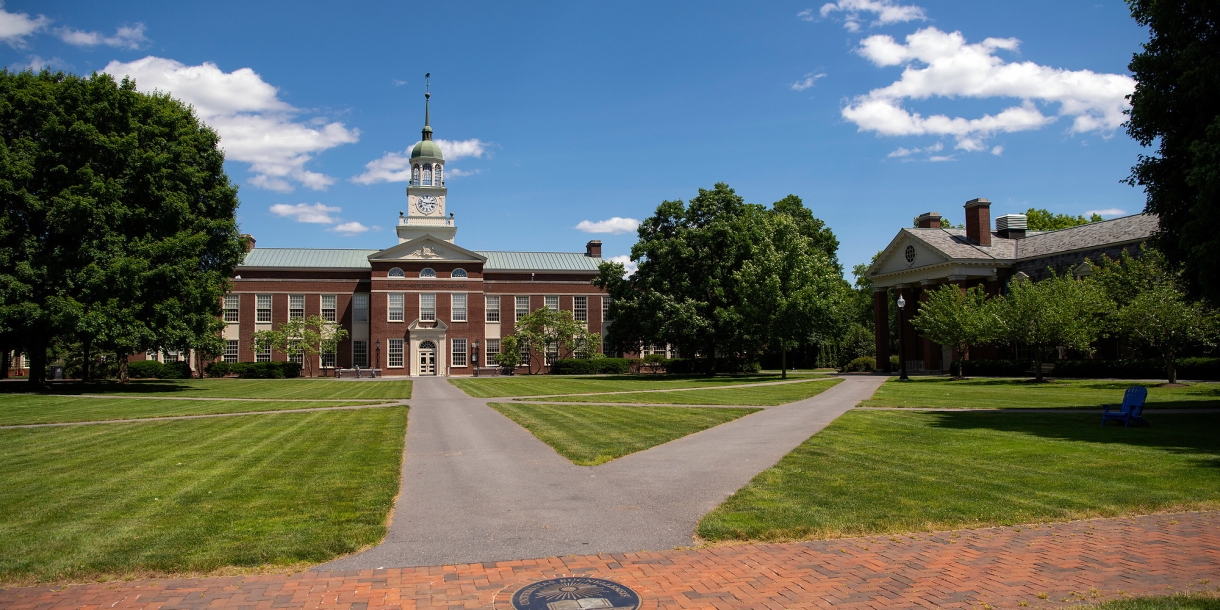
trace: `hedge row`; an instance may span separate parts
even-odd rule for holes
[[[554,362],[550,369],[551,374],[565,375],[580,374],[620,374],[629,372],[631,366],[629,360],[624,358],[594,358],[590,359],[564,359]]]
[[[128,377],[133,378],[186,379],[191,377],[191,371],[188,363],[184,361],[165,363],[154,360],[144,360],[140,361],[133,361],[128,363]]]
[[[662,366],[666,372],[674,374],[705,374],[712,365],[717,373],[758,373],[761,369],[760,362],[726,358],[716,358],[714,364],[705,358],[672,358],[664,361]]]
[[[205,367],[205,373],[210,377],[222,377],[232,374],[242,378],[258,378],[262,379],[279,378],[296,378],[301,376],[301,365],[297,363],[288,361],[275,361],[271,362],[252,363],[244,362],[235,363],[217,362],[211,363]]]
[[[1051,376],[1067,378],[1161,379],[1167,376],[1165,364],[1162,359],[1129,359],[1125,360],[1056,360],[1046,363],[1055,365]],[[1025,376],[1033,370],[1033,362],[1028,360],[971,360],[965,362],[965,371],[967,376]],[[1181,358],[1177,362],[1177,371],[1179,379],[1196,380],[1220,380],[1220,358],[1195,358]],[[951,373],[957,375],[957,361],[951,367]]]

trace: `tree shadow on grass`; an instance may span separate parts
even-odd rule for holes
[[[1144,447],[1189,454],[1212,454],[1210,458],[1203,460],[1204,465],[1220,468],[1220,436],[1215,433],[1220,427],[1220,413],[1145,414],[1150,425],[1125,427],[1112,421],[1102,427],[1100,415],[1092,414],[988,413],[959,411],[955,412],[932,412],[925,414],[932,419],[932,426],[937,428],[971,430],[985,429],[1031,435],[1047,439]]]
[[[199,387],[193,387],[182,380],[134,380],[124,384],[109,381],[89,382],[68,381],[64,382],[51,382],[41,394],[60,395],[105,394],[113,393],[136,394],[170,394],[189,390],[200,391]],[[24,382],[0,383],[0,394],[31,393],[28,385]]]

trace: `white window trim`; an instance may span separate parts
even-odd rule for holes
[[[435,293],[420,293],[419,300],[420,321],[434,322],[437,318],[436,295]],[[424,304],[425,297],[431,297],[432,304],[431,309],[431,317],[424,318],[426,310]]]
[[[405,273],[400,267],[395,267],[390,269],[387,273],[387,277],[396,278],[405,278]]]
[[[300,319],[304,319],[305,315],[305,295],[301,294],[291,294],[287,296],[289,301],[288,316],[288,320]],[[293,303],[294,299],[299,299],[300,307],[296,308],[293,307]],[[294,309],[298,309],[300,313],[298,317],[293,315]]]
[[[369,293],[354,293],[352,301],[353,318],[353,322],[358,322],[365,323],[369,322],[370,314],[370,303],[371,299]],[[363,303],[363,307],[360,307],[361,303]]]
[[[518,321],[525,315],[529,315],[529,296],[514,296],[514,322]],[[520,313],[519,299],[525,299],[526,305],[524,314]]]
[[[451,301],[451,322],[468,322],[469,316],[469,299],[467,293],[450,293]],[[463,304],[460,309],[461,316],[460,320],[457,316],[459,309],[457,305],[457,300],[462,300]]]
[[[544,297],[544,307],[545,307],[554,311],[560,311],[560,297],[556,295],[548,295]],[[554,309],[551,308],[551,303],[553,299],[554,305]]]
[[[387,368],[404,368],[406,360],[405,347],[405,340],[398,338],[391,338],[387,340]],[[397,355],[399,359],[399,364],[394,365],[392,359],[395,353],[394,345],[398,345]]]
[[[264,324],[272,323],[273,317],[273,297],[269,294],[260,294],[256,296],[256,314],[255,323]],[[267,307],[265,308],[259,307],[259,301],[266,297]],[[267,319],[263,320],[260,314],[263,310],[267,312]]]
[[[451,366],[456,367],[469,367],[469,341],[464,338],[455,338],[450,340],[450,356]],[[460,354],[465,362],[458,364],[457,358]],[[457,351],[456,346],[460,342],[462,345],[462,352]]]
[[[387,293],[387,322],[401,322],[405,321],[405,297],[404,293]],[[394,317],[396,307],[397,309],[397,318]],[[397,300],[397,306],[394,305]]]
[[[485,322],[490,323],[500,323],[500,297],[497,295],[485,295]],[[491,320],[491,315],[494,310],[495,314],[495,319]],[[494,307],[490,305],[494,303]]]
[[[224,299],[223,316],[226,324],[236,324],[240,322],[240,295],[233,294],[231,295],[225,295]],[[229,312],[233,312],[233,319],[229,321]],[[229,307],[230,302],[234,303],[234,307]]]
[[[320,315],[323,319],[329,322],[337,322],[338,318],[337,295],[333,294],[325,295],[320,295],[319,309]],[[332,299],[333,306],[329,308],[325,307],[327,298]],[[332,316],[328,319],[325,313],[329,310]]]
[[[583,295],[579,295],[577,296],[573,296],[573,316],[575,321],[588,323],[588,297]],[[580,299],[584,299],[583,318],[579,317],[581,310],[577,305]]]
[[[501,339],[484,339],[485,353],[486,362],[485,366],[494,366],[494,357],[500,353],[501,349]],[[493,340],[495,344],[496,351],[492,353],[491,349]]]

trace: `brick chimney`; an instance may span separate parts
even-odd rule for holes
[[[941,228],[941,216],[939,212],[928,212],[920,215],[917,219],[917,228],[930,228],[937,229]]]
[[[252,235],[248,234],[241,234],[240,236],[244,242],[245,246],[245,250],[247,253],[254,249],[256,241]]]
[[[967,238],[977,244],[983,246],[991,246],[991,229],[990,208],[991,202],[985,198],[977,198],[964,203]]]
[[[599,240],[590,240],[586,245],[586,256],[594,258],[601,258],[602,254],[602,242]]]

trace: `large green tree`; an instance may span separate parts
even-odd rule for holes
[[[1086,218],[1082,215],[1074,216],[1054,213],[1045,209],[1029,208],[1025,213],[1027,220],[1027,228],[1031,231],[1051,231],[1069,228],[1103,220],[1101,216],[1095,213]]]
[[[1185,348],[1198,344],[1214,345],[1218,325],[1215,313],[1209,310],[1199,301],[1190,302],[1173,284],[1163,283],[1141,293],[1119,310],[1116,317],[1120,328],[1134,341],[1157,351],[1165,363],[1166,377],[1169,383],[1177,383],[1176,359]]]
[[[85,78],[62,73],[0,72],[0,195],[6,210],[0,221],[0,328],[6,328],[30,358],[30,382],[40,386],[45,375],[47,347],[57,338],[117,353],[125,375],[126,356],[151,348],[187,348],[205,333],[214,333],[222,295],[243,251],[235,220],[236,190],[225,175],[216,133],[199,122],[190,108],[166,95],[138,93],[132,80],[117,81],[104,73]]]
[[[993,335],[993,317],[984,287],[977,286],[964,290],[955,285],[947,284],[929,292],[927,300],[919,304],[919,312],[911,319],[911,323],[925,336],[936,343],[954,348],[958,356],[958,377],[964,377],[962,365],[971,347],[986,343]]]
[[[1214,303],[1220,303],[1220,244],[1220,161],[1220,5],[1212,0],[1128,0],[1135,21],[1148,29],[1150,37],[1128,66],[1138,83],[1132,96],[1127,132],[1143,146],[1158,146],[1154,155],[1141,155],[1129,178],[1130,183],[1144,187],[1147,196],[1146,211],[1159,216],[1159,231],[1155,243],[1171,262],[1185,269],[1184,279],[1191,292],[1204,295]]]
[[[1010,280],[1006,294],[994,301],[992,314],[997,323],[996,338],[1012,345],[1024,345],[1030,349],[1034,359],[1034,373],[1039,382],[1044,376],[1042,365],[1053,350],[1060,346],[1080,350],[1088,350],[1101,331],[1105,314],[1110,311],[1103,292],[1096,283],[1053,274],[1049,278],[1036,282],[1024,278]]]

